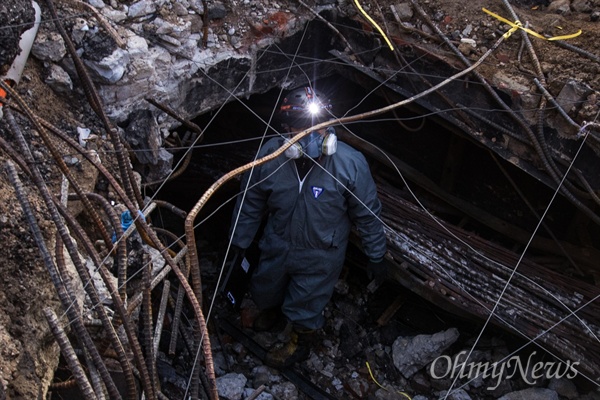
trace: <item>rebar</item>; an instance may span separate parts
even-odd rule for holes
[[[528,34],[526,31],[519,29],[519,33],[524,44],[527,49],[536,74],[541,81],[545,84],[545,80],[539,60],[536,54]],[[502,0],[503,4],[511,16],[513,21],[518,21],[519,19],[511,4],[510,4],[508,0]]]
[[[150,228],[147,223],[136,216],[134,221],[139,230],[140,234],[148,244],[158,249],[163,255],[167,263],[176,275],[190,302],[196,318],[199,322],[200,329],[204,332],[206,332],[206,326],[202,310],[191,287],[187,281],[187,277],[183,274],[171,256],[169,250],[164,247],[156,235]],[[109,181],[115,191],[133,215],[136,215],[137,209],[112,176],[99,162],[92,157],[88,155],[83,151],[82,153],[94,166],[100,170]],[[203,342],[204,355],[206,360],[210,394],[212,400],[218,399],[218,394],[216,388],[216,383],[210,347],[210,340],[207,334],[205,334]],[[134,344],[137,343],[137,346],[133,346],[134,351],[134,355],[142,353],[139,349],[139,344],[134,338]],[[70,145],[81,150],[81,147],[72,140],[66,140]],[[126,316],[126,311],[119,309],[120,313]],[[35,115],[31,117],[39,121]],[[142,379],[143,383],[149,381]],[[140,357],[136,357],[138,361]]]
[[[69,378],[71,379],[65,381],[59,382],[54,382],[50,384],[49,389],[54,390],[61,390],[70,389],[77,386],[78,385],[77,381],[73,378]]]
[[[232,178],[242,173],[279,156],[288,148],[311,132],[328,127],[335,124],[343,124],[382,114],[396,108],[403,106],[432,93],[458,78],[471,72],[476,68],[499,47],[506,37],[502,36],[497,41],[477,62],[434,86],[402,101],[371,111],[337,119],[333,119],[316,125],[298,133],[281,147],[271,154],[235,169],[226,174],[209,187],[194,206],[186,218],[185,225],[185,231],[192,274],[192,285],[197,288],[201,288],[199,277],[200,268],[195,240],[194,225],[194,220],[206,202],[219,187]],[[208,380],[210,384],[209,393],[218,398],[215,385],[214,368],[212,364],[212,357],[208,335],[204,335],[203,349],[206,359]],[[198,319],[202,332],[206,332],[206,323],[200,309],[202,317]],[[179,277],[182,271],[174,269],[180,281],[184,282],[183,276]],[[195,301],[199,303],[199,299],[192,290]],[[190,298],[190,289],[186,288],[186,293]]]
[[[108,34],[115,42],[120,48],[125,49],[127,45],[127,43],[111,25],[107,20],[105,16],[102,14],[93,6],[80,0],[65,0],[67,1],[77,8],[84,9],[92,13],[94,17],[102,26]]]
[[[184,219],[186,218],[187,214],[185,211],[166,201],[162,200],[155,199],[154,202],[158,207],[167,209],[176,215]]]
[[[88,253],[95,261],[97,266],[101,265],[96,254],[94,258],[95,250],[88,241],[83,240],[85,236],[80,229],[77,229],[76,224],[70,214],[63,209],[62,203],[51,196],[42,177],[35,165],[33,157],[17,124],[10,110],[6,110],[7,120],[16,140],[20,147],[25,162],[30,166],[29,170],[33,181],[38,188],[56,226],[62,240],[68,250],[74,265],[80,277],[84,284],[84,288],[94,305],[101,305],[100,298],[94,285],[88,283],[92,281],[88,270],[81,262],[79,254],[70,237],[62,220],[58,214],[59,211],[65,220],[78,235],[87,246]],[[128,380],[129,395],[135,395],[137,391],[129,369],[127,359],[106,312],[103,307],[99,307],[98,311],[100,318],[113,346],[117,352],[122,367]],[[115,385],[106,383],[111,398],[119,398],[118,392]],[[113,381],[105,367],[96,365],[105,380]],[[91,354],[94,360],[101,362],[100,358],[92,350]],[[60,269],[63,263],[58,262],[61,258],[57,258],[57,265]],[[65,305],[69,311],[71,303]],[[72,294],[72,289],[67,292]]]
[[[53,310],[47,307],[43,311],[53,334],[70,369],[79,387],[84,399],[89,400],[93,400],[97,398],[86,375],[65,333],[59,325],[58,319]]]
[[[164,281],[167,275],[172,271],[171,266],[167,264],[163,268],[160,272],[156,274],[152,280],[152,288],[154,289],[160,282]],[[128,303],[127,313],[130,315],[141,305],[142,299],[142,293],[140,292],[130,297],[130,301]],[[174,259],[174,263],[179,263],[183,257],[187,254],[187,247],[184,247],[177,255]]]
[[[53,0],[45,0],[56,26],[63,39],[71,57],[83,88],[90,105],[100,119],[106,131],[111,139],[111,142],[115,150],[121,178],[130,199],[135,199],[138,205],[144,204],[141,195],[134,184],[133,172],[129,162],[125,157],[125,153],[123,144],[114,127],[110,123],[106,114],[103,109],[102,102],[88,73],[76,50],[59,17],[54,6]]]
[[[174,110],[166,105],[159,102],[153,99],[145,98],[146,101],[150,103],[181,123],[185,126],[190,129],[198,135],[201,142],[203,133],[202,129],[196,124],[185,118],[179,115],[179,113]]]
[[[180,162],[179,168],[175,171],[169,174],[167,178],[159,180],[148,182],[143,183],[141,187],[147,187],[173,180],[180,176],[185,172],[191,161],[193,153],[193,146],[190,146],[188,151],[186,151],[184,158],[183,163]],[[192,143],[195,143],[195,135],[192,140]]]
[[[51,140],[47,132],[43,126],[39,124],[32,111],[25,102],[11,87],[0,80],[0,86],[8,93],[10,93],[11,99],[17,102],[22,110],[26,113],[48,149],[60,170],[80,197],[86,211],[90,216],[97,227],[103,239],[107,242],[107,247],[110,243],[110,238],[100,217],[89,201],[85,196],[80,184],[76,180],[66,164],[56,146]],[[13,117],[9,123],[13,128],[16,124]]]
[[[574,52],[577,54],[587,58],[597,63],[600,63],[600,56],[597,55],[585,50],[564,41],[560,40],[555,40],[551,42],[555,44],[558,46],[563,48]]]
[[[382,218],[390,229],[388,237],[389,250],[395,259],[407,259],[411,264],[411,274],[418,276],[428,293],[452,293],[453,303],[475,315],[486,315],[511,273],[510,265],[517,263],[518,255],[483,239],[442,222],[445,228],[441,227],[420,209],[394,195],[395,189],[387,185],[378,185],[379,193],[384,206]],[[577,318],[562,319],[561,316],[579,308],[598,295],[597,288],[580,281],[560,275],[528,260],[523,260],[519,267],[520,272],[513,278],[496,313],[499,323],[530,339],[543,331],[546,342],[555,350],[568,357],[577,356],[588,365],[581,367],[597,376],[599,372],[597,351],[590,349],[598,347],[598,342],[581,333],[582,326],[593,335],[598,331],[598,306],[592,303],[577,311]],[[532,277],[544,275],[544,286],[538,285]],[[407,266],[402,266],[397,271],[407,271]],[[561,318],[561,324],[557,325],[557,318]],[[581,352],[586,346],[588,352]],[[581,294],[573,297],[573,293]]]
[[[106,332],[108,333],[114,348],[117,352],[130,392],[130,396],[136,397],[137,393],[136,384],[130,369],[128,360],[117,336],[104,309],[101,305],[99,297],[93,285],[83,284],[94,305],[100,305],[98,311]],[[90,241],[86,239],[86,235],[66,210],[62,208],[60,201],[55,201],[54,204],[72,230],[81,241],[98,268],[105,283],[110,289],[110,280],[102,267],[94,248]],[[81,264],[77,252],[68,236],[62,236],[68,239],[66,243],[72,257],[73,262],[84,283],[91,281],[87,268]],[[60,219],[52,217],[60,232],[64,230],[64,225]],[[126,321],[126,329],[132,337],[133,335],[133,330],[130,323]],[[120,302],[120,299],[111,292],[112,299],[118,307],[119,302],[115,300],[116,296]],[[134,348],[134,356],[139,354],[139,349]],[[27,151],[23,152],[32,160],[31,154]],[[40,188],[43,195],[48,190],[44,188]],[[19,133],[18,127],[16,125],[12,129]],[[8,117],[9,123],[13,118],[9,113]],[[43,181],[40,177],[41,183],[39,184],[43,185]],[[138,355],[137,361],[142,358]],[[22,147],[27,145],[22,142]],[[116,398],[111,394],[111,398]],[[33,167],[33,171],[37,170]],[[55,207],[48,207],[52,209]]]
[[[153,353],[154,359],[153,361],[155,364],[157,355],[159,350],[159,346],[162,334],[162,330],[165,316],[166,312],[166,308],[170,292],[170,281],[166,280],[164,282],[162,294],[158,312],[157,316],[157,320],[155,330],[153,341]]]
[[[116,257],[115,262],[117,266],[117,273],[119,293],[123,302],[126,302],[127,294],[127,249],[126,240],[123,236],[124,234],[120,219],[115,210],[107,199],[96,193],[91,192],[86,194],[86,196],[99,203],[110,220],[114,230],[114,234],[116,249]],[[76,195],[68,198],[79,199]]]
[[[74,323],[78,335],[84,342],[103,378],[112,398],[119,399],[120,395],[97,350],[82,322],[81,317],[71,306],[74,302],[71,295],[72,289],[68,290],[69,280],[62,280],[56,266],[52,261],[44,241],[33,213],[29,209],[28,221],[32,231],[37,230],[34,234],[37,244],[44,257],[48,257],[45,263],[64,307],[70,320]],[[47,187],[39,171],[35,165],[33,157],[25,140],[14,120],[12,114],[9,110],[5,110],[5,114],[16,140],[21,148],[22,156],[29,166],[33,182],[39,190],[44,201],[56,226],[58,233],[72,255],[73,264],[81,269],[86,269],[81,264],[80,258],[60,217]],[[13,176],[15,190],[21,187],[13,163],[8,163],[7,167]],[[22,193],[20,200],[22,208],[29,207],[29,203]],[[91,288],[90,293],[94,291],[93,285],[86,286]]]
[[[541,142],[534,132],[530,128],[505,102],[501,100],[497,93],[494,91],[481,74],[473,70],[473,73],[483,85],[486,90],[502,108],[506,110],[517,123],[523,129],[535,150],[546,171],[557,185],[561,180],[560,176],[557,174],[555,165],[549,154],[545,141]],[[428,24],[444,41],[466,66],[471,66],[471,62],[452,44],[435,23],[428,16],[416,0],[410,0],[414,8],[418,13]],[[560,192],[564,195],[580,210],[597,224],[600,225],[600,217],[573,195],[567,187],[561,185]],[[565,184],[569,185],[566,179]]]
[[[173,355],[175,351],[178,336],[179,326],[181,318],[181,315],[185,293],[184,289],[180,286],[178,290],[173,313],[173,318],[171,324],[171,331],[168,354]],[[176,235],[169,231],[158,228],[154,229],[159,233],[168,236],[173,242],[178,244],[181,249],[187,249],[182,241]],[[189,258],[185,258],[185,264],[182,271],[187,279],[189,271]]]
[[[521,136],[517,133],[502,126],[486,118],[480,114],[465,106],[457,102],[456,106],[461,108],[465,112],[474,117],[482,121],[486,124],[491,127],[495,130],[520,142],[525,144],[527,143],[526,139]]]
[[[142,332],[145,354],[146,366],[150,379],[152,394],[148,394],[147,398],[153,398],[157,392],[156,371],[154,362],[155,358],[153,352],[152,307],[151,284],[151,277],[152,263],[148,254],[146,251],[143,255],[142,279],[143,281],[143,297],[141,318],[142,320]]]
[[[181,319],[181,315],[183,307],[183,302],[185,294],[184,288],[180,286],[178,290],[172,323],[173,327],[170,339],[169,350],[169,354],[174,354],[175,352],[177,339],[179,330],[178,329]],[[189,257],[186,257],[183,272],[186,279],[189,275],[190,267]]]
[[[532,79],[543,95],[539,105],[538,116],[538,139],[551,167],[559,174],[561,173],[556,164],[548,148],[544,134],[545,113],[547,101],[551,102],[561,115],[569,124],[577,129],[578,134],[582,128],[571,119],[545,88],[546,84],[545,77],[534,49],[527,32],[520,30],[521,37],[527,49],[536,72],[537,78]],[[565,179],[565,185],[567,189],[572,191],[583,197],[588,196],[594,191],[588,191],[588,193],[582,192],[569,181]],[[514,21],[519,19],[508,0],[502,0],[504,5],[510,13]],[[564,188],[563,191],[569,198],[569,194]],[[575,138],[580,138],[577,134]]]
[[[137,398],[137,385],[132,371],[132,367],[121,341],[118,337],[113,324],[111,322],[97,294],[90,288],[85,287],[90,286],[91,278],[86,269],[78,271],[83,281],[89,283],[83,287],[86,288],[95,308],[97,307],[101,322],[115,352],[124,374],[128,392],[128,398]],[[59,202],[55,202],[59,212],[69,227],[71,231],[81,244],[93,261],[96,268],[100,268],[101,263],[98,255],[93,245],[82,228],[64,206]],[[107,275],[101,273],[101,277],[105,283],[109,279]],[[129,322],[126,326],[130,326]]]
[[[500,163],[496,157],[492,154],[492,158],[502,173],[509,182],[515,191],[519,196],[536,219],[540,220],[540,216],[533,206],[528,200],[524,193],[520,190],[518,185],[512,178],[506,169]],[[581,270],[575,262],[562,245],[556,236],[545,222],[542,222],[542,226],[554,241],[565,257],[576,270],[582,275],[583,274]]]
[[[108,290],[122,322],[137,365],[139,366],[142,386],[146,394],[148,399],[155,399],[155,394],[152,390],[151,382],[150,378],[139,342],[129,319],[124,305],[118,293],[118,289],[113,285],[112,281],[108,278],[109,273],[104,265],[100,265],[98,270],[108,288]]]
[[[106,400],[106,391],[104,387],[99,373],[95,366],[91,357],[88,353],[84,348],[83,353],[86,363],[88,367],[88,373],[90,377],[91,384],[98,400]]]
[[[160,242],[155,234],[150,228],[145,221],[141,220],[136,216],[136,224],[142,235],[147,234],[147,242],[164,253],[165,260],[173,270],[183,286],[191,302],[197,319],[202,321],[204,318],[201,309],[195,298],[193,291],[185,279],[178,267],[174,262],[168,251]],[[123,200],[127,207],[133,215],[137,215],[137,208],[129,199],[137,196],[129,196],[123,193],[119,185],[113,185],[117,193]],[[134,351],[134,357],[138,363],[143,359],[135,355],[141,353],[137,340],[134,336],[128,338]],[[119,297],[118,301],[113,294],[111,283],[109,281],[107,284],[111,290],[111,295],[120,313],[126,317],[127,316]],[[151,394],[151,391],[146,389],[149,379],[145,370],[144,361],[141,365],[142,384],[147,392]],[[29,111],[24,102],[18,104],[24,110],[35,125],[37,120],[35,115]],[[117,140],[113,145],[117,150],[117,156],[120,161],[123,152],[119,150],[122,144]],[[217,399],[216,384],[214,384],[214,373],[212,373],[211,385],[214,389],[211,397]],[[100,265],[100,272],[106,282],[107,280],[107,274],[104,267]],[[16,98],[17,94],[4,85],[4,89],[12,95],[10,96]],[[207,361],[208,369],[212,369],[212,358],[209,354]],[[210,349],[210,341],[207,334],[204,341],[208,344],[207,348]],[[123,181],[127,183],[127,174],[124,174]],[[115,134],[112,130],[108,130],[111,137]],[[120,166],[126,163],[119,161]],[[97,161],[93,160],[94,164],[98,165]],[[132,332],[129,328],[125,332]],[[40,125],[35,127],[43,129]],[[206,325],[201,323],[200,326]],[[51,0],[47,1],[51,4]],[[4,83],[0,82],[0,86]]]
[[[578,133],[581,129],[581,126],[574,121],[572,119],[548,91],[540,81],[536,78],[534,78],[533,81],[546,99],[547,99],[565,120],[567,123],[577,129]]]

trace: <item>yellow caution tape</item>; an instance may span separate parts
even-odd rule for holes
[[[381,385],[375,378],[370,367],[370,366],[369,362],[366,362],[366,365],[371,378],[378,386],[387,391],[389,391],[389,390]],[[402,395],[406,397],[408,400],[412,400],[412,398],[406,393],[401,391],[397,391],[397,393]]]
[[[582,33],[581,29],[577,32],[573,34],[558,36],[551,37],[547,38],[536,32],[530,29],[523,27],[520,21],[512,22],[490,11],[485,8],[482,8],[483,11],[493,17],[507,24],[512,27],[508,32],[504,34],[506,39],[511,34],[518,29],[522,29],[523,30],[531,35],[541,39],[550,41],[561,40],[565,40],[573,38],[578,36]]]
[[[361,6],[358,0],[354,0],[354,1],[356,5],[359,10],[365,17],[379,32],[383,37],[392,52],[394,48],[391,42],[388,38],[387,36],[377,23],[367,14]]]

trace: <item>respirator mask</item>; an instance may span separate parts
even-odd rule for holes
[[[285,150],[285,154],[288,158],[297,159],[303,156],[315,159],[319,158],[322,155],[328,156],[334,154],[337,149],[337,137],[334,128],[328,127],[324,135],[314,131],[305,136]]]

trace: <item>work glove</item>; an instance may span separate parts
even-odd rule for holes
[[[388,266],[386,261],[383,257],[381,260],[370,260],[367,266],[367,271],[368,277],[370,281],[375,280],[380,284],[386,279],[388,270]]]

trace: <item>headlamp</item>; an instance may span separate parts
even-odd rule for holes
[[[314,116],[315,115],[319,114],[321,107],[317,104],[318,103],[312,102],[308,104],[308,110],[309,114]]]

